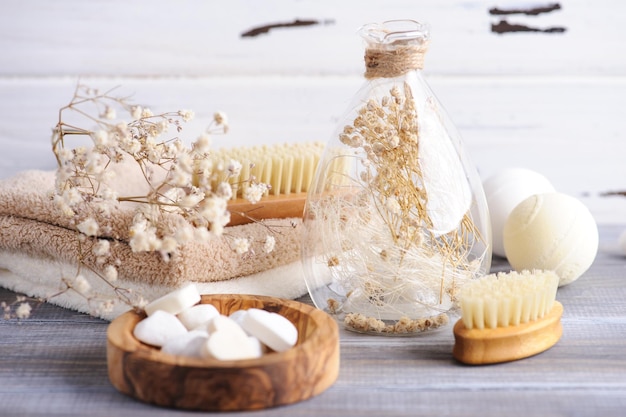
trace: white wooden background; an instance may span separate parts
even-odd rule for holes
[[[362,44],[355,32],[364,23],[408,17],[430,23],[433,38],[426,62],[425,75],[458,127],[483,178],[507,166],[524,166],[545,174],[559,190],[580,198],[590,209],[599,223],[626,223],[626,197],[599,197],[602,192],[626,189],[626,113],[626,24],[626,4],[617,0],[563,0],[561,10],[538,16],[509,16],[506,20],[538,27],[563,26],[568,30],[561,34],[517,33],[498,35],[490,32],[490,25],[501,18],[488,15],[489,7],[519,5],[520,1],[424,0],[241,0],[225,1],[175,0],[55,0],[3,1],[0,17],[0,179],[30,168],[49,169],[54,167],[49,141],[59,108],[68,102],[77,81],[102,89],[119,85],[121,94],[135,93],[136,101],[158,111],[193,108],[198,118],[182,132],[192,141],[207,124],[215,109],[228,113],[232,132],[215,140],[216,146],[327,140],[337,119],[363,80]],[[256,26],[297,19],[319,19],[321,25],[279,29],[257,37],[241,39],[240,34]]]

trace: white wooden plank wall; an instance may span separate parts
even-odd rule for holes
[[[520,1],[404,0],[272,0],[258,1],[142,0],[138,1],[18,0],[2,2],[0,15],[0,179],[30,168],[49,169],[54,167],[49,146],[50,131],[56,122],[57,110],[69,100],[77,80],[102,89],[120,85],[120,94],[134,93],[137,101],[159,111],[193,108],[198,118],[184,129],[184,136],[193,141],[216,109],[228,112],[232,132],[215,140],[215,146],[327,140],[337,118],[361,83],[363,46],[355,32],[363,23],[410,17],[430,24],[433,38],[426,62],[425,75],[459,129],[482,176],[487,176],[506,166],[524,166],[546,174],[559,190],[583,199],[599,223],[626,223],[626,197],[599,197],[602,192],[626,189],[626,140],[624,129],[626,102],[625,3],[614,0],[585,1],[561,0],[562,10],[536,16],[506,16],[508,22],[536,27],[565,26],[565,33],[491,33],[490,25],[501,19],[488,13],[489,7],[529,6]],[[318,19],[319,25],[277,29],[256,37],[241,38],[241,33],[258,26],[297,19]]]

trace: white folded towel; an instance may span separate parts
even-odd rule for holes
[[[0,286],[36,298],[46,298],[64,288],[60,280],[61,273],[70,274],[76,271],[76,265],[56,260],[32,257],[18,252],[0,251]],[[297,298],[307,293],[301,263],[298,261],[254,274],[233,279],[213,282],[194,282],[202,294],[244,294],[263,295],[291,299]],[[73,291],[67,291],[60,295],[49,299],[50,303],[105,319],[109,321],[131,308],[127,305],[115,299],[111,310],[101,308],[101,303],[113,298],[109,287],[88,270],[82,273],[92,286],[89,294],[94,298],[90,304],[87,299]],[[141,294],[147,301],[152,300],[172,291],[175,287],[119,279],[116,284],[137,294]]]

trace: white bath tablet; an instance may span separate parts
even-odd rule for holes
[[[561,193],[550,193],[530,196],[513,209],[505,225],[503,236],[506,255],[512,267],[517,271],[538,269],[555,271],[560,278],[559,286],[567,285],[580,277],[592,264],[597,254],[599,239],[598,228],[592,215],[584,204],[575,198]]]
[[[555,192],[553,185],[542,175],[532,170],[520,168],[510,168],[498,172],[491,176],[483,182],[483,186],[491,219],[493,253],[504,258],[505,254],[503,240],[503,231],[507,218],[515,207],[524,200],[532,195]]]
[[[167,294],[151,302],[145,307],[145,311],[148,316],[152,315],[156,310],[162,310],[175,315],[196,304],[202,299],[195,285],[194,284],[190,284]]]
[[[142,342],[147,344],[159,347],[163,346],[168,340],[185,335],[188,331],[185,327],[175,315],[161,310],[157,310],[151,315],[137,323],[133,331],[133,335]]]
[[[203,357],[208,357],[220,360],[237,360],[257,358],[261,356],[261,352],[258,347],[254,342],[243,330],[225,326],[216,331],[210,335],[208,340],[204,345],[202,353]]]
[[[247,313],[247,310],[237,310],[233,312],[227,317],[236,322],[237,324],[241,325],[243,318]]]
[[[249,336],[249,341],[253,348],[255,353],[256,357],[260,357],[264,354],[265,350],[265,346],[255,337],[253,336]]]
[[[207,330],[211,335],[216,332],[223,330],[234,332],[238,332],[243,335],[248,336],[244,330],[240,325],[230,318],[226,316],[222,315],[218,315],[208,322]]]
[[[205,323],[207,323],[213,318],[219,315],[218,310],[211,304],[198,304],[186,309],[177,315],[179,319],[188,330],[191,330],[197,328]]]
[[[169,339],[162,347],[161,351],[169,354],[190,357],[201,357],[202,348],[208,339],[208,333],[201,331],[192,330],[181,336]]]
[[[286,318],[278,314],[259,309],[249,309],[247,314],[244,316],[241,324],[244,330],[249,334],[256,337],[264,344],[274,351],[281,352],[285,351],[292,347],[296,344],[298,336],[297,328]]]

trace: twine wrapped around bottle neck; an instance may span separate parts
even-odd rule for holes
[[[387,49],[379,47],[371,47],[366,49],[365,56],[365,61],[366,71],[364,75],[366,79],[381,78],[390,78],[402,75],[410,71],[423,68],[424,62],[424,56],[428,48],[428,42],[425,42],[420,45],[403,45],[397,46],[392,49]]]

